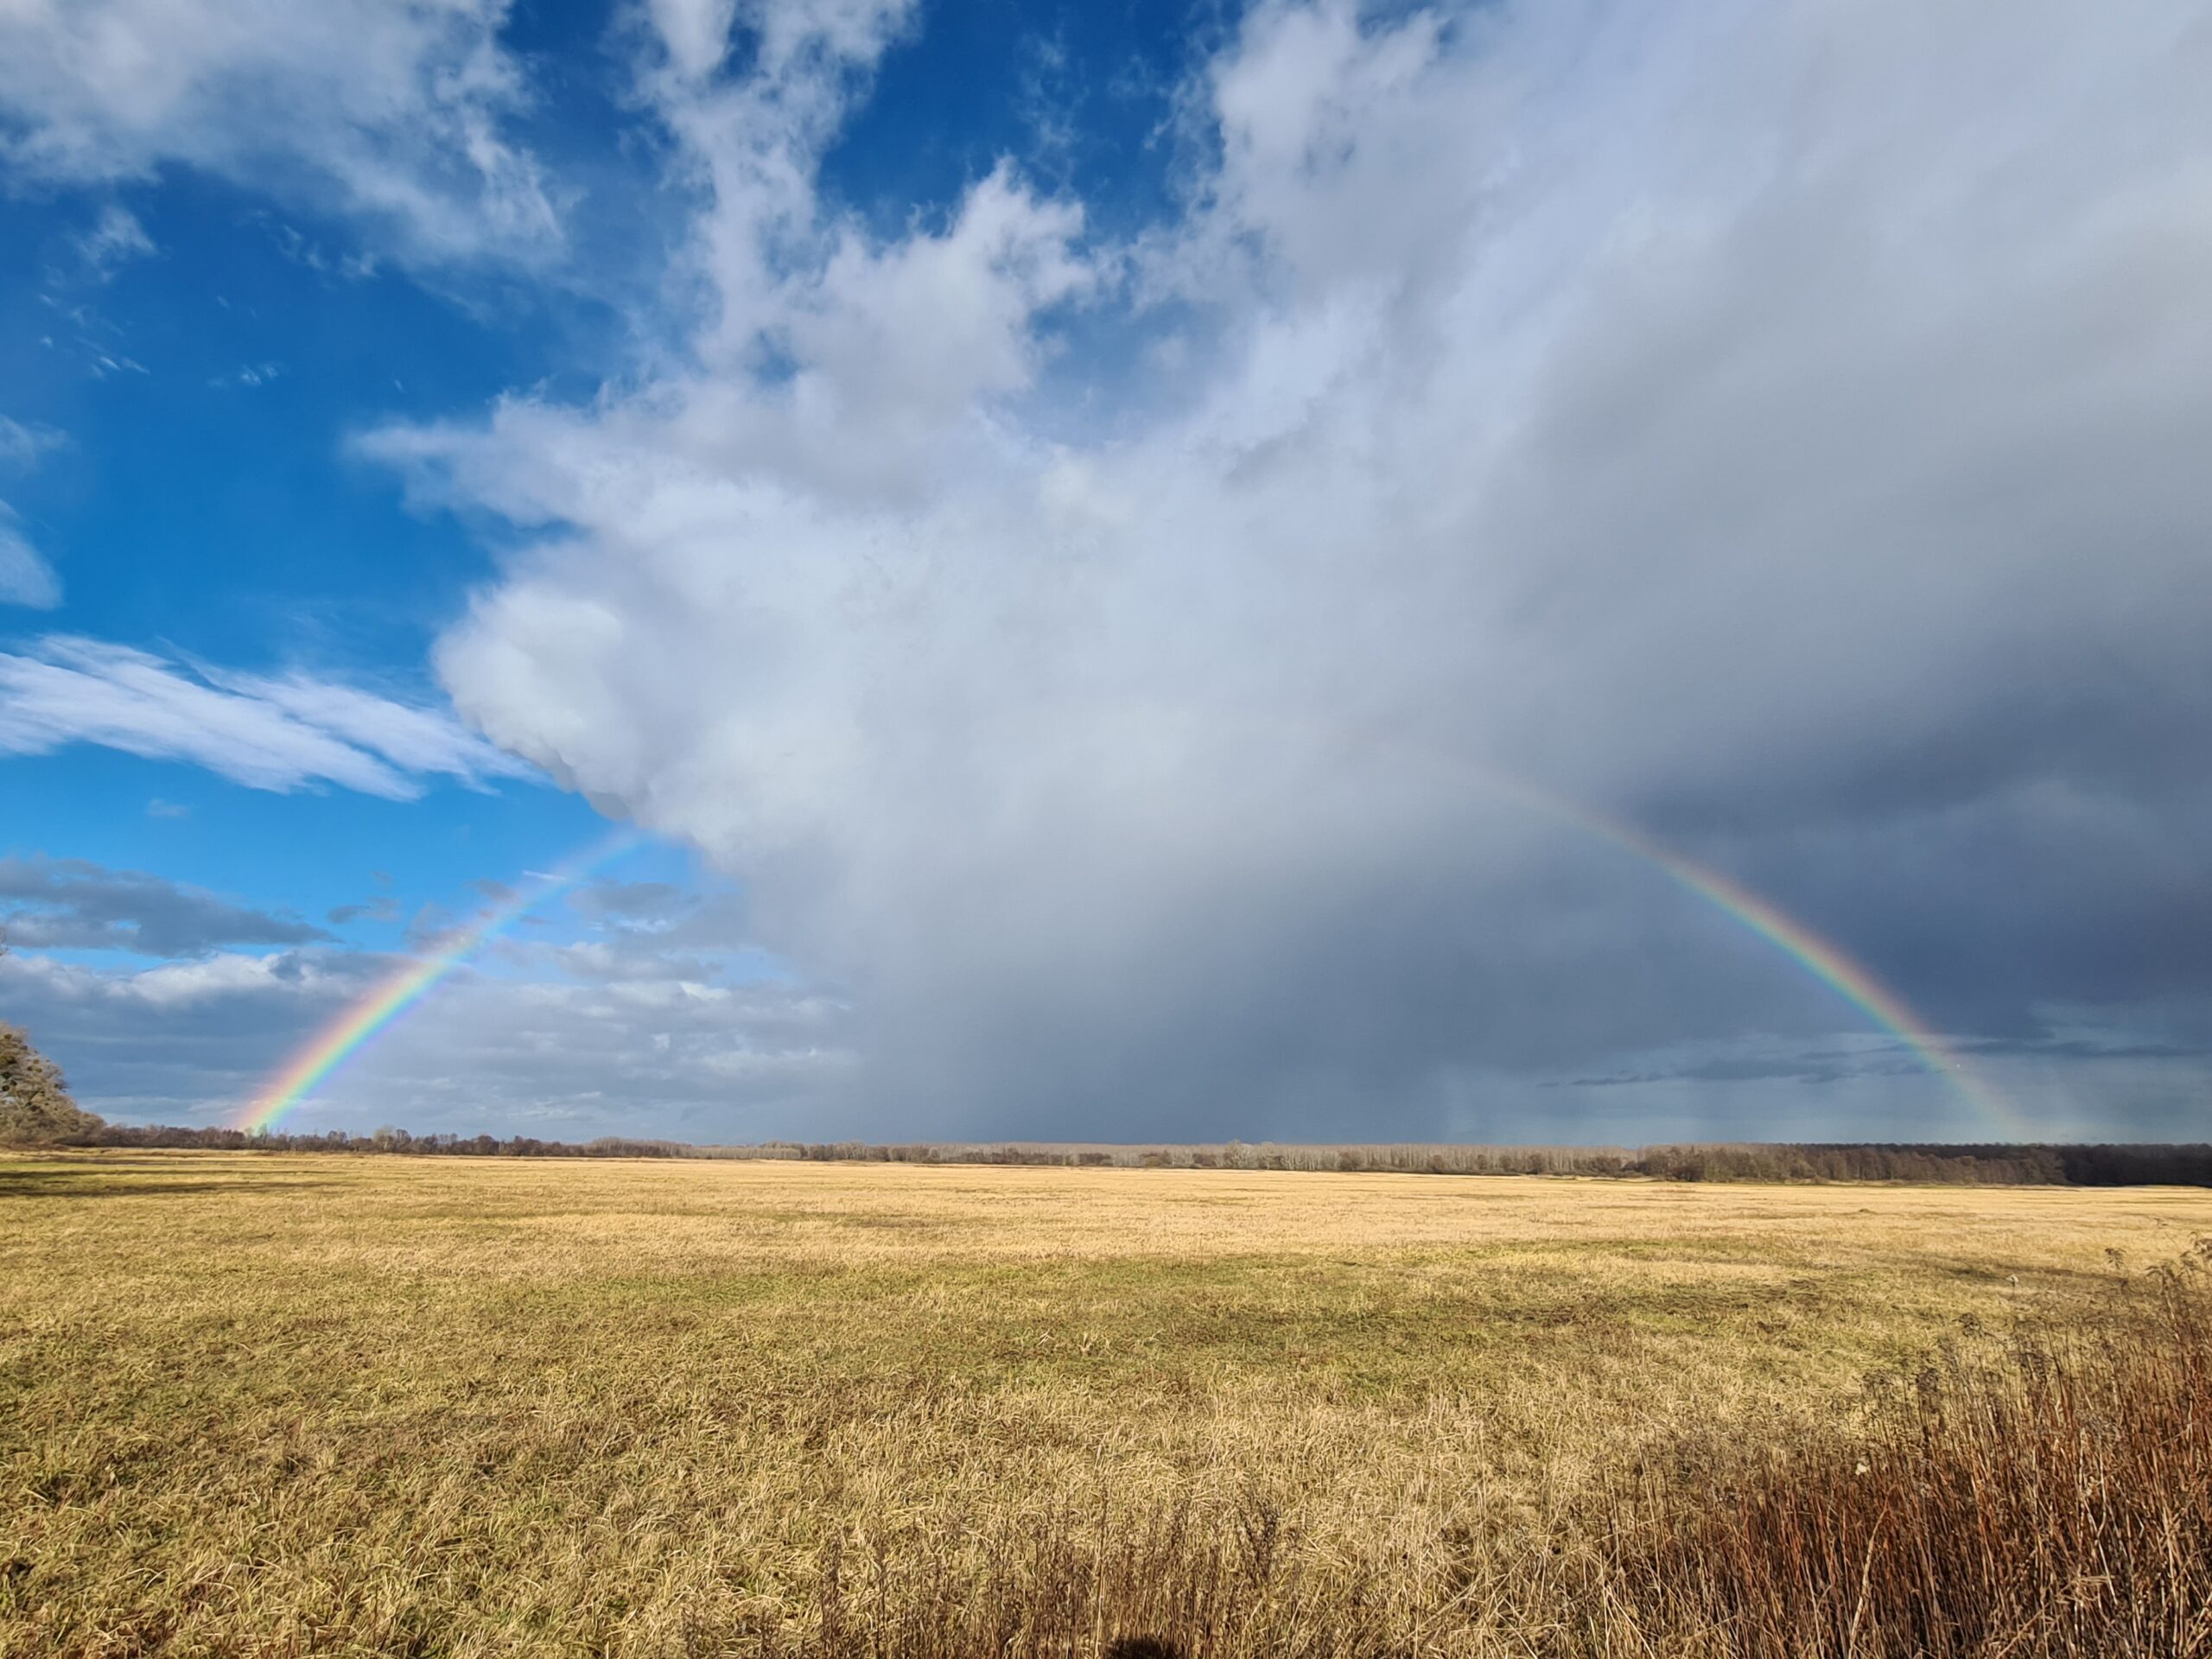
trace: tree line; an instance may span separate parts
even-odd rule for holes
[[[1008,1143],[766,1143],[746,1146],[702,1146],[671,1141],[608,1136],[576,1143],[523,1135],[416,1134],[389,1126],[365,1135],[340,1130],[297,1135],[213,1127],[113,1125],[81,1112],[87,1122],[64,1133],[21,1134],[0,1114],[0,1140],[82,1148],[172,1148],[428,1157],[754,1159],[922,1165],[989,1165],[1049,1167],[1279,1171],[1640,1179],[1693,1183],[1874,1183],[2051,1186],[2212,1185],[2212,1144],[1680,1144],[1641,1148],[1477,1146],[1454,1144],[1065,1146]]]
[[[1641,1179],[1688,1182],[1896,1182],[1917,1184],[2101,1186],[2147,1185],[2212,1185],[2212,1144],[2106,1144],[1712,1143],[1626,1147],[1396,1143],[1349,1145],[1221,1144],[1095,1147],[1027,1144],[919,1143],[882,1145],[846,1141],[818,1144],[782,1143],[747,1151],[815,1160],[1260,1170]]]
[[[341,1130],[299,1135],[223,1128],[112,1125],[75,1105],[60,1071],[17,1028],[0,1022],[0,1144],[471,1157],[774,1158],[822,1161],[1581,1177],[1698,1182],[1897,1182],[1911,1184],[2104,1186],[2148,1185],[2212,1185],[2212,1144],[1683,1144],[1643,1147],[1516,1147],[1450,1144],[1288,1145],[1230,1143],[1155,1146],[928,1142],[898,1144],[772,1142],[747,1147],[702,1147],[670,1141],[607,1136],[577,1143],[524,1136],[423,1135],[387,1125],[364,1137]]]

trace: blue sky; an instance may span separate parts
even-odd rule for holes
[[[1867,968],[2041,1134],[2202,1137],[2212,1039],[2208,515],[2195,475],[2212,427],[2205,30],[2165,0],[2092,28],[2063,5],[2023,7],[1993,41],[1974,8],[1357,6],[681,0],[610,5],[87,0],[0,19],[0,1010],[58,1056],[86,1105],[120,1118],[220,1122],[346,1001],[510,885],[631,821],[648,837],[619,868],[512,931],[297,1110],[298,1125],[753,1138],[1975,1138],[1998,1130],[1864,1011],[1574,817],[1611,818],[1752,888]]]
[[[189,174],[149,188],[28,194],[2,203],[7,245],[35,254],[8,264],[4,299],[11,418],[51,438],[8,480],[8,500],[60,579],[62,602],[41,614],[11,612],[12,633],[56,632],[123,643],[168,659],[283,673],[304,668],[415,704],[437,699],[424,658],[439,626],[493,568],[480,544],[455,522],[407,512],[393,480],[352,458],[348,440],[365,422],[483,404],[508,385],[542,378],[584,329],[555,301],[499,322],[397,274],[336,268],[367,258],[315,218]],[[79,743],[7,760],[12,797],[36,810],[12,825],[14,848],[139,868],[312,917],[365,896],[375,868],[425,901],[489,873],[550,860],[591,833],[598,818],[579,801],[537,785],[477,791],[440,786],[399,802],[346,789],[248,789],[207,768]],[[106,217],[121,212],[143,238],[102,267],[82,251]],[[348,929],[356,943],[391,946],[397,931]]]

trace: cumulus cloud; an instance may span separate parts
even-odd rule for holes
[[[34,855],[0,856],[0,929],[11,944],[21,948],[117,950],[171,958],[205,957],[228,944],[296,944],[330,938],[323,930],[298,919],[236,905],[207,891],[144,872],[110,869],[90,861]]]
[[[493,779],[531,775],[528,769],[464,728],[445,712],[302,675],[272,677],[190,667],[136,649],[73,636],[52,635],[18,652],[0,652],[0,754],[41,754],[75,742],[91,742],[144,757],[196,763],[249,787],[278,791],[330,785],[391,798],[412,798],[423,793],[425,776],[446,776],[480,788]]]
[[[391,229],[403,254],[418,261],[539,257],[558,245],[560,224],[534,158],[512,137],[512,118],[528,100],[523,72],[499,41],[505,0],[325,0],[306,6],[279,0],[18,0],[0,9],[0,157],[23,177],[74,185],[149,178],[167,164],[183,163],[375,219]]]
[[[664,1089],[677,1102],[802,1100],[841,1132],[1550,1134],[1608,1133],[1837,1131],[1834,1117],[1762,1118],[1773,1098],[1911,1131],[1980,1132],[1824,989],[1579,823],[1614,814],[1770,893],[1863,957],[2051,1124],[2169,1125],[2201,1091],[2212,954],[2208,514],[2196,476],[2212,432],[2211,33],[2182,0],[2089,18],[2058,0],[1987,12],[1962,0],[1392,7],[1265,0],[1185,89],[1176,209],[1125,245],[1009,160],[892,235],[840,210],[818,172],[880,55],[928,19],[903,0],[645,0],[612,39],[635,47],[638,101],[672,140],[667,200],[697,206],[644,337],[665,346],[588,402],[518,394],[482,422],[386,429],[365,441],[427,501],[501,515],[535,533],[437,653],[461,715],[303,675],[246,675],[63,636],[0,653],[0,753],[88,741],[203,765],[252,786],[416,794],[435,776],[478,785],[537,766],[613,810],[696,842],[746,884],[743,906],[612,884],[577,895],[592,937],[511,941],[468,996],[484,1035],[429,1019],[404,1076],[442,1101],[500,1067],[503,1109]],[[515,135],[530,97],[497,1],[22,0],[0,6],[0,158],[20,180],[111,189],[181,163],[373,221],[415,265],[554,251],[556,196]],[[226,944],[300,944],[316,930],[133,875],[48,865],[21,922],[47,944],[123,944],[189,958],[132,975],[17,964],[54,1009],[196,1011],[270,1045],[380,964],[341,952],[223,955]],[[734,937],[765,939],[836,993],[737,990],[717,978]],[[53,566],[0,507],[0,602],[58,603]],[[95,275],[152,251],[143,226],[111,202],[78,245]],[[0,418],[0,461],[33,462],[59,435]]]
[[[261,955],[229,951],[141,969],[104,968],[18,950],[0,957],[0,1003],[64,1069],[79,1101],[105,1116],[158,1121],[213,1121],[241,1105],[308,1028],[302,1020],[322,1018],[365,989],[379,966],[375,957],[292,951]]]

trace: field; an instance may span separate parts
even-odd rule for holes
[[[1594,1498],[1694,1444],[1815,1445],[1859,1420],[1870,1376],[1910,1370],[2038,1314],[2088,1303],[2212,1229],[2212,1192],[1751,1185],[1285,1173],[90,1153],[0,1158],[0,1653],[669,1654],[954,1649],[946,1630],[992,1628],[994,1650],[1170,1652],[1137,1639],[1165,1605],[1244,1632],[1221,1651],[1577,1652],[1545,1574],[1567,1572]]]

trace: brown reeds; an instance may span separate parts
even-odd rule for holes
[[[816,1624],[782,1650],[815,1659],[986,1659],[986,1656],[1170,1659],[1491,1652],[1584,1659],[1669,1654],[1741,1659],[2171,1659],[2212,1652],[2212,1240],[2173,1265],[2115,1288],[2113,1306],[1993,1332],[1971,1326],[1923,1367],[1872,1378],[1865,1417],[1825,1435],[1767,1446],[1685,1440],[1605,1484],[1545,1533],[1488,1541],[1411,1621],[1380,1563],[1351,1576],[1284,1565],[1282,1513],[1257,1496],[1206,1518],[1184,1508],[1120,1525],[1068,1512],[1017,1541],[999,1536],[963,1572],[900,1583],[891,1556],[826,1564]]]
[[[1281,1512],[1272,1501],[1255,1494],[1222,1515],[1202,1515],[1186,1503],[1118,1526],[1106,1515],[1065,1510],[1021,1535],[995,1528],[965,1572],[945,1569],[963,1551],[934,1551],[918,1576],[901,1580],[899,1562],[882,1549],[854,1560],[834,1537],[820,1578],[816,1622],[793,1640],[763,1643],[764,1651],[819,1659],[1031,1656],[1101,1656],[1103,1659],[1180,1659],[1197,1655],[1265,1655],[1299,1659],[1382,1649],[1388,1634],[1354,1597],[1284,1566]]]
[[[2088,1322],[2039,1320],[2007,1333],[1993,1353],[1952,1345],[1915,1375],[1886,1378],[1862,1432],[1720,1460],[1682,1478],[1646,1467],[1634,1491],[1619,1496],[1604,1546],[1607,1581],[1637,1627],[1727,1655],[1991,1656],[2177,1656],[2212,1649],[2212,1241],[2114,1293],[2119,1304]]]

